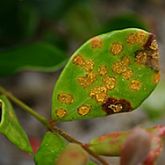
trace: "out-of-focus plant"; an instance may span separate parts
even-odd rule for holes
[[[156,39],[153,34],[143,30],[135,28],[130,28],[122,30],[114,31],[91,38],[76,51],[69,60],[59,78],[54,88],[52,99],[51,119],[47,119],[43,116],[39,114],[1,86],[0,89],[0,132],[8,138],[11,142],[24,151],[33,154],[35,163],[39,165],[64,165],[68,163],[71,165],[88,165],[101,164],[106,165],[110,164],[98,155],[115,156],[121,156],[121,165],[133,165],[141,163],[148,165],[154,164],[161,151],[165,133],[165,127],[161,126],[145,129],[140,128],[134,130],[114,132],[100,137],[93,140],[88,144],[84,144],[66,133],[66,132],[56,127],[56,122],[61,122],[86,119],[90,119],[98,117],[104,117],[108,115],[125,112],[130,112],[136,109],[151,93],[157,85],[160,79],[159,68],[159,52]],[[51,45],[42,43],[38,43],[18,48],[12,48],[12,51],[2,51],[0,65],[1,68],[0,75],[9,75],[22,70],[54,71],[59,68],[65,62],[66,58],[63,52]],[[16,116],[10,101],[14,102],[24,110],[34,117],[46,127],[48,131],[46,132],[38,151],[34,154],[27,136]],[[29,50],[33,50],[31,55]]]

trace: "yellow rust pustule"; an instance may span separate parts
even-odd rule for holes
[[[76,55],[73,59],[74,60],[72,60],[75,65],[83,66],[85,62],[84,57],[83,59],[82,55],[78,55],[80,54]]]
[[[107,93],[107,88],[104,86],[100,86],[93,88],[90,92],[90,97],[94,98],[97,102],[102,103],[104,103],[106,100],[108,96]]]
[[[115,55],[117,55],[121,53],[123,49],[123,45],[122,44],[115,42],[117,43],[112,43],[111,48],[112,49],[110,49],[112,54]]]
[[[103,76],[107,74],[108,70],[107,66],[103,65],[100,65],[98,71],[99,75]]]
[[[153,81],[154,84],[158,84],[160,80],[160,72],[158,72],[154,74]]]
[[[108,90],[111,90],[115,88],[116,84],[116,79],[113,77],[111,77],[107,75],[103,77],[103,81],[105,86]]]
[[[62,93],[58,94],[57,98],[59,102],[66,104],[72,104],[74,100],[72,95],[68,93],[60,92]]]
[[[67,115],[67,111],[65,109],[61,108],[57,110],[56,113],[56,114],[58,118],[62,118],[66,116]]]
[[[83,67],[87,72],[88,72],[92,71],[94,67],[94,63],[93,60],[89,59],[90,60],[85,60]]]
[[[112,65],[112,68],[113,72],[118,73],[116,74],[120,74],[124,72],[128,69],[128,65],[130,64],[130,59],[128,57],[124,57],[122,60],[117,62]]]
[[[131,89],[137,91],[141,89],[142,85],[140,81],[138,80],[132,80],[130,86]]]
[[[92,38],[91,41],[91,47],[94,48],[102,48],[103,44],[103,42],[101,38],[97,36],[97,37]]]
[[[93,83],[94,83],[94,82],[96,79],[96,74],[94,72],[90,72],[88,73],[84,76],[78,78],[78,81],[81,86],[85,88],[89,86]]]
[[[81,105],[77,110],[78,114],[82,116],[84,116],[88,114],[91,110],[91,106],[87,105],[83,104],[85,105]]]
[[[138,32],[135,32],[128,35],[127,42],[129,44],[137,44],[144,45],[146,42],[148,38],[148,37],[147,33],[146,33],[142,31]]]

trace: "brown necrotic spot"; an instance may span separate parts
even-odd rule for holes
[[[115,113],[124,112],[128,112],[132,110],[132,106],[131,106],[130,102],[126,101],[128,100],[122,99],[118,99],[111,97],[109,97],[106,101],[106,102],[102,104],[102,107],[103,109],[107,114],[108,115]]]
[[[155,36],[153,34],[149,34],[151,35],[149,36],[147,41],[146,42],[143,47],[145,49],[136,52],[136,61],[138,64],[142,64],[147,66],[151,68],[156,71],[159,71],[159,56],[158,45],[155,39]]]
[[[143,47],[146,49],[151,47],[150,46],[152,45],[153,40],[155,40],[155,35],[151,33],[148,38],[146,42]]]

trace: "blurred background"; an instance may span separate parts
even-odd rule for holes
[[[33,45],[38,42],[55,48],[68,58],[83,43],[88,39],[96,35],[114,30],[130,27],[135,27],[144,29],[152,32],[156,34],[160,50],[161,58],[161,82],[153,93],[144,103],[139,109],[133,112],[109,116],[109,117],[90,120],[59,123],[58,126],[64,129],[78,139],[86,143],[92,138],[106,133],[118,130],[126,130],[137,126],[150,127],[156,124],[165,124],[165,68],[164,64],[165,60],[164,54],[165,50],[165,0],[110,0],[66,0],[0,0],[0,60],[3,53],[7,51],[9,56],[13,53],[13,49],[17,48],[23,50],[29,44]],[[0,84],[4,86],[22,100],[42,114],[49,118],[50,115],[52,91],[55,83],[62,69],[52,72],[41,72],[26,70],[15,73],[0,76]],[[0,134],[0,165],[33,165],[34,163],[32,158],[19,150]],[[16,113],[29,136],[32,144],[36,150],[44,134],[45,130],[40,123],[26,113],[15,107]],[[165,160],[164,151],[158,161],[158,165],[164,165]],[[110,158],[111,164],[118,165],[119,163],[118,158]],[[0,63],[0,70],[3,71],[3,65]],[[33,49],[27,52],[33,54]],[[12,63],[11,59],[8,60]],[[43,51],[46,53],[46,49]]]

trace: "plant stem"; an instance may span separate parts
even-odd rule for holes
[[[108,165],[108,163],[103,159],[95,153],[89,149],[86,145],[83,144],[79,141],[69,135],[64,131],[60,129],[59,128],[54,126],[55,127],[51,128],[51,131],[57,133],[62,136],[70,142],[75,143],[81,145],[82,149],[83,147],[85,151],[86,149],[87,152],[101,163],[103,164],[101,165]]]
[[[5,89],[1,86],[0,87],[0,93],[4,94],[6,96],[12,101],[20,107],[25,111],[30,114],[43,124],[43,125],[48,126],[48,122],[46,118],[43,116],[39,114],[30,107],[17,98],[12,94]]]
[[[103,165],[108,165],[108,163],[103,159],[92,151],[85,145],[76,139],[69,135],[64,131],[55,126],[52,126],[47,119],[43,116],[39,114],[30,107],[16,97],[1,86],[0,87],[0,93],[1,93],[7,97],[16,104],[20,107],[25,111],[34,117],[39,121],[53,133],[56,133],[60,135],[66,139],[67,141],[71,142],[76,143],[82,146],[89,154]]]

